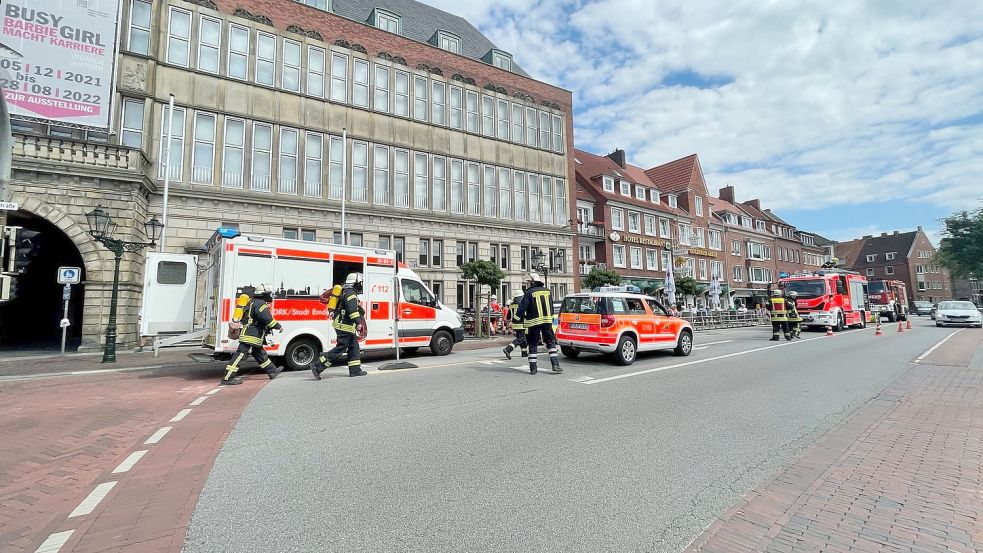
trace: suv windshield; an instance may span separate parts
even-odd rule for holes
[[[814,298],[826,295],[826,285],[824,280],[820,279],[811,279],[809,280],[792,280],[784,282],[784,288],[787,293],[792,291],[796,292],[799,298]]]
[[[869,283],[869,293],[875,294],[879,294],[883,293],[888,292],[888,288],[885,282],[881,281],[874,281]]]

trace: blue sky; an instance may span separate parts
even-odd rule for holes
[[[876,0],[856,2],[762,2],[758,0],[425,0],[431,4],[469,19],[533,76],[573,91],[577,147],[601,154],[623,147],[633,163],[647,168],[698,152],[711,194],[727,184],[735,185],[739,201],[756,197],[790,223],[838,240],[922,225],[934,239],[941,218],[954,211],[983,206],[983,25],[983,1],[965,0],[948,2]]]

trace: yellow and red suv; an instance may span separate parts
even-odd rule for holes
[[[556,334],[562,353],[569,358],[575,358],[582,352],[595,352],[611,355],[618,364],[629,365],[635,361],[638,352],[672,348],[678,356],[689,356],[693,346],[693,331],[690,323],[680,318],[671,316],[665,308],[653,297],[635,293],[605,291],[569,295],[564,298],[559,315],[559,324]]]

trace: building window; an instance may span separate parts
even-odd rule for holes
[[[624,231],[624,211],[619,208],[611,208],[611,215],[612,229],[617,230]]]
[[[428,121],[428,83],[426,77],[414,75],[414,104],[413,117],[418,120],[423,121]]]
[[[866,276],[874,276],[875,272],[874,268],[867,268],[866,271]]]
[[[396,253],[397,262],[404,263],[405,253],[405,238],[401,236],[385,235],[381,235],[379,238],[379,249],[390,250],[394,250]]]
[[[509,119],[510,107],[509,100],[499,99],[497,103],[498,107],[497,112],[497,119],[498,123],[497,132],[497,138],[505,140],[509,139],[510,127]]]
[[[191,179],[193,183],[202,184],[212,184],[215,148],[215,115],[199,112],[195,114],[194,127],[194,137]]]
[[[701,248],[705,248],[705,233],[703,228],[698,227],[696,230],[695,240],[696,238],[696,245]]]
[[[511,203],[512,201],[511,178],[511,170],[500,167],[498,176],[499,194],[499,217],[506,220],[511,219],[512,215]],[[544,202],[547,201],[544,194]]]
[[[400,17],[393,13],[381,10],[377,8],[374,10],[375,16],[374,21],[377,28],[396,34],[400,34],[399,26],[400,24]]]
[[[389,187],[390,168],[389,165],[389,149],[387,146],[375,145],[373,149],[373,180],[372,184],[373,192],[373,202],[377,205],[389,205],[390,198]]]
[[[267,124],[254,123],[253,128],[251,160],[251,190],[266,192],[271,190],[272,141],[272,126]]]
[[[676,208],[678,207],[678,201],[677,196],[669,194],[668,199],[668,203],[669,207]]]
[[[120,138],[121,145],[137,148],[142,148],[142,137],[144,122],[144,102],[140,100],[125,98],[123,104]]]
[[[646,249],[646,269],[650,271],[654,271],[658,270],[658,262],[657,251],[652,249]]]
[[[281,83],[282,88],[289,91],[300,92],[301,51],[301,44],[291,40],[283,39],[283,53]]]
[[[749,278],[750,282],[763,284],[772,282],[772,270],[770,269],[758,267],[753,267],[749,269]]]
[[[639,247],[630,247],[630,267],[633,269],[643,269],[642,260],[642,249]]]
[[[885,255],[886,260],[895,260],[896,258],[897,252],[887,252]]]
[[[638,212],[628,211],[628,231],[634,233],[640,233],[640,216]]]
[[[323,143],[322,135],[318,133],[306,132],[305,150],[304,187],[304,195],[311,197],[320,197],[321,195]]]
[[[564,179],[558,178],[554,179],[556,190],[556,205],[555,216],[556,224],[561,225],[568,221],[568,208],[566,187]]]
[[[669,219],[659,217],[659,236],[662,238],[671,238],[671,228]]]
[[[369,107],[369,64],[367,61],[355,58],[354,62],[352,78],[352,104],[361,107]]]
[[[711,278],[720,278],[723,276],[722,269],[722,263],[719,261],[710,261],[710,274]]]
[[[661,252],[662,264],[662,271],[668,271],[672,262],[671,252],[664,250]]]
[[[463,104],[464,92],[462,88],[453,85],[449,87],[450,93],[450,112],[449,123],[452,128],[457,129],[463,129]]]
[[[646,235],[651,236],[655,236],[655,218],[650,215],[644,215],[644,231]]]
[[[739,265],[735,265],[733,268],[733,281],[739,282],[743,281],[743,268]]]
[[[650,198],[652,202],[658,204],[660,201],[660,194],[658,190],[654,189],[650,191]]]
[[[250,45],[250,33],[247,27],[231,24],[229,32],[229,48],[227,71],[229,77],[243,80],[247,79],[248,60]]]
[[[338,102],[347,102],[348,96],[347,84],[348,80],[348,56],[344,54],[332,53],[331,62],[331,88],[330,90],[331,100]]]
[[[482,134],[486,136],[493,137],[495,132],[494,123],[494,108],[495,102],[493,97],[485,95],[482,96],[481,113],[482,119],[481,130]]]
[[[722,250],[722,235],[721,231],[711,229],[709,232],[709,248],[716,250]]]
[[[876,259],[876,254],[871,254],[866,256],[866,261],[869,262],[874,262]]]
[[[446,89],[445,84],[437,81],[432,81],[432,121],[434,125],[446,125],[446,99],[445,95]]]
[[[472,133],[479,133],[478,95],[477,92],[468,90],[466,93],[466,131]]]
[[[255,78],[256,83],[269,86],[274,86],[275,82],[276,46],[277,39],[274,35],[258,32],[257,35]]]
[[[645,200],[646,196],[646,190],[644,187],[640,186],[636,186],[635,189],[635,195],[636,199]]]
[[[524,173],[516,171],[514,181],[514,202],[515,220],[520,221],[525,221],[527,217],[526,204],[526,177]]]
[[[298,130],[281,127],[280,132],[278,169],[278,192],[286,194],[297,194],[297,178],[299,149]]]
[[[430,260],[430,253],[431,243],[430,239],[421,239],[420,242],[418,260],[418,266],[423,267],[429,266]]]
[[[306,85],[306,93],[313,96],[319,97],[323,97],[324,93],[325,61],[325,53],[323,49],[312,46],[308,46],[308,61]]]
[[[299,229],[295,228],[290,228],[284,227],[282,230],[282,237],[285,239],[291,239],[296,240],[299,236]]]
[[[451,160],[451,213],[464,214],[464,199],[465,195],[464,182],[464,164],[462,160]]]
[[[429,177],[428,156],[424,153],[414,153],[414,208],[419,209],[429,209],[430,192],[428,188],[429,184]]]
[[[509,71],[513,70],[512,69],[512,59],[511,55],[503,52],[497,51],[492,51],[492,65],[499,68]]]
[[[539,147],[546,149],[550,149],[550,114],[544,111],[540,111],[540,142]]]
[[[373,108],[378,111],[388,113],[390,109],[390,73],[389,68],[383,65],[375,64],[375,71]]]
[[[341,200],[343,193],[343,168],[342,164],[345,146],[342,137],[332,136],[329,139],[329,170],[328,174],[329,184],[328,198]]]
[[[442,266],[443,244],[443,240],[436,240],[436,239],[432,241],[431,256],[431,267],[436,268],[441,268]]]
[[[540,181],[538,175],[528,174],[529,188],[529,222],[539,223],[541,221],[540,212],[541,207],[540,202]]]
[[[620,183],[620,195],[630,197],[631,195],[631,186],[629,182],[622,180]]]
[[[459,54],[461,54],[461,39],[456,35],[438,29],[436,39],[436,46],[444,50]]]
[[[524,108],[519,104],[514,103],[511,105],[512,113],[512,124],[511,141],[522,144],[524,140],[524,129],[523,116]]]
[[[625,246],[621,245],[612,245],[613,261],[614,267],[619,267],[623,268],[626,266],[625,253]]]
[[[537,124],[538,126],[537,110],[534,108],[526,108],[526,145],[533,147],[538,146],[538,131]]]
[[[442,212],[446,211],[446,158],[433,156],[432,187],[432,209],[436,212]]]
[[[543,213],[543,223],[548,224],[554,224],[553,199],[553,180],[549,177],[543,176],[541,179],[542,188],[543,206],[542,215]]]
[[[180,181],[182,177],[184,146],[185,112],[183,108],[175,107],[174,109],[170,140],[171,141],[169,153],[165,152],[167,140],[166,131],[166,123],[161,125],[161,130],[159,156],[159,178],[164,178],[165,156],[170,179]],[[168,121],[169,117],[168,106],[164,105],[162,113],[162,121]]]
[[[615,185],[613,177],[605,176],[602,179],[603,190],[606,192],[613,193]]]
[[[150,34],[152,13],[151,2],[143,0],[133,0],[131,6],[129,24],[129,33],[127,42],[128,50],[136,54],[149,55],[150,47]]]
[[[409,151],[398,149],[395,152],[394,205],[396,207],[408,207],[409,203]]]
[[[476,216],[480,214],[480,166],[476,163],[467,163],[467,188],[468,214]]]
[[[553,115],[552,122],[553,151],[557,153],[564,153],[564,144],[562,136],[563,132],[563,126],[562,117],[558,115]]]
[[[708,280],[707,267],[707,260],[702,258],[698,260],[699,266],[699,280]]]
[[[222,24],[220,20],[208,17],[202,16],[199,25],[199,35],[197,61],[197,68],[202,71],[218,74],[219,73]]]
[[[737,240],[732,240],[731,243],[731,254],[735,256],[739,256],[741,255],[741,251],[740,242]]]
[[[495,168],[486,164],[483,168],[484,204],[484,217],[495,217],[497,212],[496,197],[497,193],[496,172]]]
[[[245,137],[245,124],[243,120],[227,118],[225,119],[223,161],[222,186],[232,188],[243,188],[244,153]]]
[[[695,196],[695,207],[696,213],[699,217],[703,215],[703,198],[699,196]]]
[[[352,163],[353,167],[351,181],[351,201],[356,202],[367,203],[368,199],[368,145],[364,142],[356,141],[352,143]]]
[[[500,247],[500,254],[499,265],[502,269],[506,270],[510,270],[510,246],[503,244]]]
[[[892,266],[889,266],[885,267],[885,273],[888,275],[893,275],[895,274],[894,267]]]
[[[394,114],[401,117],[409,117],[409,75],[406,71],[395,70],[395,89]]]
[[[167,47],[167,62],[184,67],[189,67],[191,28],[191,13],[187,11],[172,7],[170,8],[169,17]]]

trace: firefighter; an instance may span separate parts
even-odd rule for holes
[[[270,379],[274,379],[283,369],[272,363],[265,351],[264,347],[266,335],[274,330],[282,331],[282,325],[274,318],[269,305],[272,300],[271,286],[261,285],[254,289],[250,299],[243,309],[241,321],[242,329],[239,339],[239,345],[231,363],[226,366],[226,374],[220,382],[221,385],[237,385],[242,383],[241,378],[235,376],[241,362],[247,354],[251,354]]]
[[[347,363],[350,377],[365,376],[366,372],[361,369],[361,354],[359,344],[359,340],[364,338],[367,333],[364,311],[360,305],[358,295],[362,293],[362,282],[359,273],[350,273],[347,277],[339,300],[332,317],[332,325],[336,332],[336,346],[329,351],[320,355],[318,360],[311,364],[311,370],[316,380],[321,380],[321,373],[343,354],[347,354]]]
[[[523,296],[517,296],[510,301],[507,307],[515,337],[515,339],[509,344],[503,350],[507,359],[511,360],[511,352],[518,346],[523,357],[527,357],[527,345],[525,329],[523,320],[519,313],[519,305]]]
[[[526,289],[518,307],[518,312],[524,323],[529,351],[528,356],[530,372],[534,376],[537,372],[538,345],[542,340],[547,346],[553,373],[562,373],[557,352],[557,343],[552,324],[553,323],[551,295],[542,278],[537,272],[529,272],[526,277]]]
[[[786,294],[788,307],[788,325],[791,336],[789,339],[794,338],[801,339],[801,325],[802,319],[797,310],[797,292],[793,291],[790,291]]]
[[[772,324],[772,336],[771,341],[779,341],[779,333],[783,333],[787,340],[791,339],[788,327],[788,320],[787,303],[780,290],[776,289],[771,291],[771,297],[766,307],[770,313],[770,317]]]

